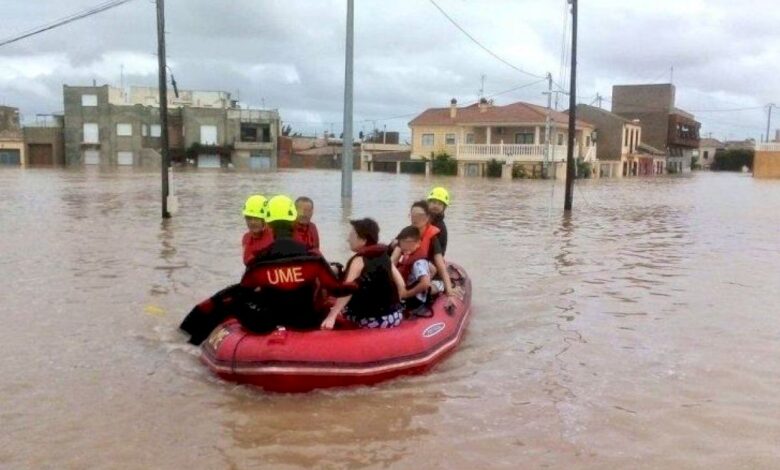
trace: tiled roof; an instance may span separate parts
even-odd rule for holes
[[[548,112],[547,108],[523,102],[516,102],[505,106],[487,105],[487,109],[481,110],[478,104],[458,108],[455,118],[450,118],[450,108],[429,108],[409,122],[409,126],[444,125],[468,125],[489,124],[510,126],[511,125],[536,124],[544,123]],[[553,122],[559,125],[568,125],[568,114],[552,110],[550,114]],[[577,120],[577,127],[592,127],[592,125],[584,121]]]
[[[716,139],[708,138],[704,138],[700,140],[700,144],[699,147],[702,148],[706,147],[709,148],[723,148],[724,144],[718,140]]]

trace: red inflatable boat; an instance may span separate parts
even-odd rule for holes
[[[368,385],[402,375],[423,373],[438,363],[460,343],[469,319],[471,308],[471,283],[464,270],[459,266],[450,263],[449,267],[454,286],[459,287],[459,293],[453,300],[454,308],[446,308],[447,300],[443,295],[433,304],[433,317],[404,320],[400,326],[392,329],[352,329],[324,331],[306,331],[279,330],[263,335],[248,333],[236,320],[229,320],[214,330],[202,347],[202,359],[212,371],[225,380],[255,385],[270,391],[285,392],[304,392],[319,388]]]

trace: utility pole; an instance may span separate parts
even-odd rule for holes
[[[479,92],[479,99],[483,98],[484,96],[484,85],[486,77],[485,73],[484,75],[483,73],[481,76],[481,86]]]
[[[597,93],[596,98],[597,103],[599,108],[601,109],[602,108],[602,104],[603,98],[600,94]]]
[[[576,125],[576,79],[577,57],[577,12],[578,0],[568,0],[572,7],[571,11],[572,15],[572,34],[571,57],[571,65],[569,117],[568,130],[567,164],[565,193],[564,212],[571,212],[573,200],[573,188],[575,176],[575,167],[574,152]]]
[[[767,122],[766,133],[765,142],[769,143],[769,139],[770,129],[771,123],[772,109],[775,105],[771,103],[768,106],[768,111]]]
[[[353,122],[353,62],[354,18],[354,0],[347,0],[347,17],[345,74],[344,108],[342,150],[342,189],[341,193],[342,197],[351,199],[352,193],[353,151],[352,145],[353,143],[352,128]]]
[[[542,178],[547,178],[549,165],[551,158],[551,118],[552,96],[552,74],[548,72],[547,74],[548,90],[545,94],[547,94],[547,110],[545,124],[545,143],[544,156],[542,170]]]
[[[169,167],[170,163],[169,146],[167,95],[166,59],[165,36],[164,0],[156,0],[157,22],[158,50],[159,105],[161,128],[161,162],[162,198],[162,218],[166,219],[171,217],[168,208],[169,184]]]

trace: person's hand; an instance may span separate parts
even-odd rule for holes
[[[334,328],[335,322],[340,312],[336,311],[331,311],[324,321],[321,324],[321,330],[331,330]]]

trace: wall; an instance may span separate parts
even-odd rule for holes
[[[653,84],[649,85],[614,85],[612,91],[612,112],[620,115],[638,113],[658,113],[666,116],[671,112],[674,107],[676,90],[673,84]]]
[[[447,133],[454,133],[458,142],[461,142],[461,127],[455,126],[414,126],[412,129],[412,159],[430,158],[431,152],[437,153],[441,151],[447,151],[450,155],[454,157],[456,152],[456,146],[449,146],[445,145],[445,137]],[[430,133],[434,134],[434,146],[422,146],[422,135]]]
[[[757,178],[780,178],[780,151],[767,151],[757,150],[755,154],[753,168],[753,176]]]
[[[110,146],[99,144],[83,144],[83,126],[84,122],[97,123],[99,128],[99,137],[101,141],[112,135],[110,116],[110,107],[108,97],[109,86],[91,87],[74,87],[63,85],[64,119],[65,163],[71,166],[83,165],[83,149],[99,150],[101,162],[108,162]],[[92,94],[97,95],[97,107],[82,107],[81,97],[85,94]]]

